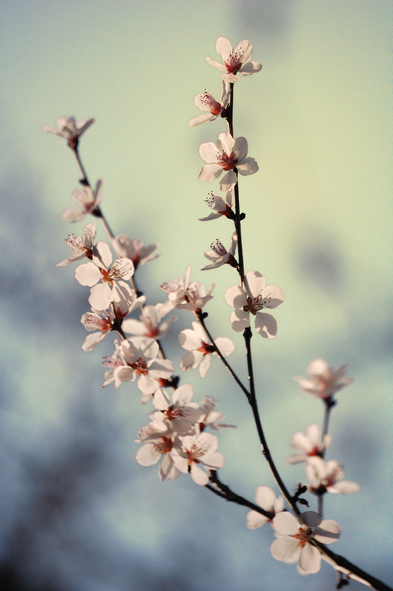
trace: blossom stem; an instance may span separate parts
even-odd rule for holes
[[[269,512],[265,510],[261,507],[236,494],[226,485],[222,483],[219,479],[217,475],[217,471],[210,471],[210,481],[214,486],[209,484],[205,485],[206,488],[227,501],[236,503],[240,505],[245,506],[263,515],[271,521],[274,517],[274,513]]]
[[[203,328],[212,346],[214,347],[215,351],[225,366],[229,373],[244,393],[249,401],[250,394],[236,374],[230,365],[223,356],[210,333],[205,324],[203,315],[202,311],[195,311],[195,315],[197,319]]]
[[[250,327],[247,327],[243,334],[245,342],[248,370],[250,389],[249,403],[251,407],[261,446],[262,452],[266,460],[274,478],[279,488],[296,515],[300,515],[300,512],[296,504],[296,501],[289,492],[284,483],[277,469],[270,452],[263,429],[259,413],[255,390],[251,348],[251,343],[252,333]]]
[[[87,186],[91,187],[90,183],[88,179],[87,174],[85,170],[78,151],[78,147],[76,146],[70,146],[72,150],[76,160],[78,166],[81,172],[83,178],[79,181],[81,184]]]

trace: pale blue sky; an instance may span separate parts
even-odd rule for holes
[[[386,0],[338,0],[174,2],[32,0],[0,3],[1,146],[2,232],[4,259],[2,322],[5,338],[2,345],[4,438],[1,449],[7,469],[2,495],[7,520],[1,534],[0,562],[13,561],[40,586],[51,571],[56,582],[72,589],[153,589],[165,582],[186,589],[181,573],[191,571],[196,588],[239,589],[246,576],[249,589],[270,589],[279,576],[284,589],[332,589],[335,576],[326,566],[321,577],[295,578],[295,568],[277,563],[269,556],[270,531],[249,532],[244,525],[245,511],[211,498],[185,477],[174,483],[159,483],[155,470],[140,469],[134,462],[136,429],[146,422],[146,409],[139,407],[132,384],[103,391],[101,357],[111,353],[111,342],[87,355],[79,349],[86,334],[78,319],[87,310],[86,291],[75,282],[72,269],[56,269],[56,263],[68,255],[63,241],[69,232],[83,233],[83,222],[70,228],[59,219],[79,178],[72,155],[61,140],[42,132],[42,125],[54,125],[58,116],[97,117],[81,143],[81,153],[91,180],[105,178],[103,209],[114,231],[161,245],[161,258],[141,271],[140,281],[152,304],[163,297],[158,285],[182,275],[191,263],[195,280],[218,284],[207,312],[215,332],[235,339],[239,353],[233,361],[245,376],[241,339],[231,331],[224,291],[236,281],[230,268],[201,273],[204,252],[215,237],[228,244],[232,229],[223,221],[199,223],[209,211],[203,201],[218,184],[198,182],[200,142],[214,141],[225,128],[221,120],[191,130],[187,121],[199,113],[192,100],[205,88],[219,96],[220,74],[206,63],[205,56],[215,57],[215,39],[222,34],[235,43],[248,37],[254,45],[253,59],[263,63],[263,71],[236,84],[235,135],[244,135],[261,171],[241,181],[246,269],[258,270],[285,291],[286,301],[276,312],[279,329],[276,339],[268,343],[256,335],[253,340],[263,417],[276,459],[291,487],[304,477],[301,469],[285,466],[290,435],[322,417],[319,402],[298,394],[291,376],[303,373],[310,359],[324,356],[335,368],[347,362],[355,383],[339,395],[340,403],[332,415],[332,455],[345,465],[347,479],[360,481],[362,493],[327,500],[326,511],[343,526],[343,536],[334,549],[388,581],[392,545],[390,508],[392,439],[391,365],[392,321],[392,3]],[[220,448],[228,460],[221,477],[251,499],[258,484],[273,484],[260,458],[247,408],[224,371],[217,371],[219,382],[188,374],[186,378],[195,385],[197,400],[207,393],[217,396],[227,420],[240,428],[221,437]],[[75,441],[98,455],[88,476],[81,469],[77,499],[48,523],[36,516],[47,472],[67,475],[71,465],[82,466]],[[20,523],[35,535],[17,560],[15,536]],[[181,356],[174,331],[169,348],[178,363]],[[37,467],[33,476],[24,468],[26,462]],[[178,330],[187,326],[189,318],[181,317]],[[109,475],[103,485],[102,470]]]

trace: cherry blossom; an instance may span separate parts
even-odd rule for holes
[[[123,367],[123,362],[120,353],[120,339],[115,339],[114,343],[115,347],[115,351],[111,357],[104,357],[103,365],[108,368],[104,374],[105,380],[100,388],[104,388],[106,387],[115,381],[114,370],[118,367]]]
[[[144,247],[142,241],[135,239],[132,240],[123,234],[116,237],[113,241],[113,246],[117,254],[122,258],[127,258],[131,259],[134,265],[135,269],[139,266],[156,259],[160,255],[156,254],[152,254],[160,244],[158,242]]]
[[[175,479],[179,476],[180,472],[174,464],[172,454],[173,450],[181,445],[176,439],[175,434],[169,429],[164,432],[151,423],[145,427],[141,428],[138,432],[139,439],[136,440],[137,443],[143,443],[136,454],[135,459],[142,466],[147,467],[159,463],[158,473],[161,481]]]
[[[189,384],[183,384],[172,393],[172,402],[169,395],[160,389],[154,394],[153,405],[157,409],[152,415],[152,420],[158,428],[166,428],[168,421],[175,432],[181,435],[185,435],[194,430],[194,425],[199,422],[201,418],[204,414],[204,410],[196,402],[192,402],[193,393],[193,387]]]
[[[255,500],[256,504],[266,511],[272,513],[273,517],[270,519],[255,510],[252,510],[247,513],[246,520],[247,529],[256,529],[261,527],[268,521],[272,521],[275,515],[283,511],[284,511],[285,503],[284,497],[280,495],[277,497],[273,490],[268,486],[260,486],[256,489]]]
[[[173,308],[177,308],[189,311],[194,311],[202,309],[213,297],[211,294],[215,286],[214,282],[207,291],[204,285],[199,282],[190,282],[191,266],[187,268],[185,278],[177,278],[169,283],[163,283],[160,288],[168,294],[168,299]]]
[[[270,548],[270,552],[275,559],[288,564],[298,562],[298,573],[304,575],[313,574],[319,572],[321,563],[321,555],[317,548],[311,544],[314,539],[324,544],[329,544],[337,541],[340,535],[340,527],[336,521],[332,520],[321,520],[321,518],[316,512],[308,511],[300,515],[297,520],[290,512],[280,512],[274,518],[272,524],[276,537]]]
[[[201,181],[208,182],[220,177],[223,171],[227,172],[220,183],[220,191],[229,191],[238,181],[236,172],[234,170],[236,167],[237,172],[245,176],[253,174],[257,172],[259,168],[255,158],[247,157],[248,147],[247,140],[243,137],[233,138],[231,134],[227,133],[221,133],[218,138],[217,145],[212,142],[207,142],[200,145],[199,151],[201,158],[208,163],[202,167],[198,177]]]
[[[337,370],[332,369],[325,360],[321,358],[317,358],[310,362],[306,370],[309,378],[298,376],[293,377],[298,383],[298,390],[303,393],[309,394],[317,397],[327,402],[330,401],[335,392],[350,384],[353,380],[345,375],[347,368],[346,364]]]
[[[84,185],[83,188],[78,188],[72,192],[72,199],[78,204],[78,208],[69,208],[64,211],[61,216],[63,220],[69,223],[77,222],[83,220],[88,215],[93,213],[101,202],[102,201],[103,179],[99,179],[97,182],[94,191],[90,186]]]
[[[144,296],[137,297],[135,291],[130,288],[128,294],[126,290],[119,294],[119,300],[110,304],[109,311],[103,311],[93,310],[82,315],[81,321],[87,331],[97,331],[87,336],[82,346],[83,351],[90,351],[94,349],[96,345],[100,342],[113,330],[121,329],[123,319],[137,308],[142,306],[147,298]]]
[[[233,188],[226,192],[225,199],[224,199],[216,194],[212,191],[209,195],[211,195],[204,202],[214,211],[208,216],[203,218],[199,218],[199,221],[207,221],[224,217],[234,220],[235,219],[235,215],[232,209],[233,197]]]
[[[96,264],[104,264],[103,261],[106,260],[111,259],[110,247],[105,242],[98,242],[96,246],[93,245],[96,234],[96,223],[90,223],[85,228],[83,237],[79,237],[72,234],[65,240],[66,244],[71,248],[72,252],[71,256],[57,264],[58,267],[66,266],[74,262],[87,258],[90,260],[95,260]]]
[[[81,120],[77,123],[74,117],[62,117],[57,119],[57,129],[49,126],[43,126],[44,131],[66,139],[71,148],[76,148],[80,137],[95,121],[95,118]]]
[[[238,263],[234,257],[236,251],[237,245],[237,233],[233,232],[231,239],[231,243],[228,252],[224,247],[220,240],[216,239],[211,245],[211,250],[204,253],[205,258],[213,262],[200,270],[208,270],[216,268],[221,266],[225,264],[228,264],[233,267],[237,268]]]
[[[159,350],[157,342],[150,339],[146,339],[142,337],[133,337],[132,339],[124,340],[119,344],[118,349],[122,364],[114,369],[113,373],[115,389],[117,388],[124,382],[133,381],[138,377],[138,387],[147,397],[146,401],[158,390],[159,386],[156,380],[159,378],[169,379],[173,374],[174,370],[174,365],[171,360],[157,358]]]
[[[176,449],[173,451],[172,458],[177,468],[184,473],[190,472],[192,478],[195,483],[203,486],[209,483],[209,479],[208,474],[199,467],[200,463],[208,469],[216,470],[223,467],[225,462],[224,457],[216,451],[218,447],[218,438],[214,435],[203,431],[202,433],[183,437],[179,437],[182,443],[183,449],[180,451]]]
[[[358,483],[351,481],[343,480],[345,474],[342,466],[335,460],[324,461],[321,457],[315,456],[308,459],[305,469],[309,483],[308,490],[313,493],[319,495],[323,494],[327,492],[335,494],[349,494],[359,492],[361,487]]]
[[[223,37],[219,37],[216,42],[216,51],[223,59],[223,64],[206,56],[206,61],[213,66],[226,73],[221,75],[222,79],[227,81],[233,83],[239,80],[239,76],[245,76],[258,72],[262,69],[262,65],[254,61],[249,61],[252,55],[253,47],[249,40],[243,40],[233,49],[229,40]]]
[[[165,337],[172,324],[178,320],[178,317],[174,315],[170,316],[166,321],[161,322],[162,319],[173,307],[167,304],[158,303],[154,306],[150,305],[144,307],[141,312],[139,321],[135,319],[128,319],[123,322],[123,327],[124,332],[136,335],[144,336],[152,339],[159,340]]]
[[[118,301],[121,296],[121,292],[128,291],[129,287],[126,283],[118,281],[121,279],[127,280],[131,278],[134,272],[134,266],[131,260],[127,258],[117,259],[109,268],[112,258],[110,251],[102,260],[102,266],[91,262],[78,266],[75,271],[75,276],[80,285],[92,287],[89,299],[88,301],[93,309],[100,310],[106,310],[112,301]],[[113,294],[110,286],[114,287]],[[113,282],[118,282],[117,286]]]
[[[185,371],[199,367],[199,372],[201,377],[205,377],[211,362],[210,354],[218,355],[214,346],[206,342],[207,336],[202,326],[197,322],[192,322],[193,330],[189,329],[185,329],[179,333],[179,342],[182,347],[190,352],[181,359],[180,368]],[[221,353],[223,357],[229,356],[234,350],[234,344],[229,338],[217,338],[214,343]]]
[[[196,95],[194,102],[196,106],[200,108],[203,111],[209,111],[190,120],[189,125],[192,127],[197,126],[205,122],[215,120],[218,116],[222,115],[229,101],[229,86],[226,81],[223,80],[220,102],[216,101],[210,92],[206,90],[202,93]]]
[[[228,424],[220,422],[224,417],[223,413],[219,412],[215,410],[219,402],[211,396],[205,396],[200,403],[200,407],[203,411],[203,415],[199,418],[199,427],[201,431],[206,427],[208,427],[214,430],[219,431],[223,428],[236,428],[235,425]]]
[[[250,314],[255,315],[255,329],[262,337],[271,339],[277,334],[277,324],[275,318],[271,315],[261,311],[266,308],[271,309],[280,305],[284,300],[284,294],[281,288],[274,285],[265,286],[266,280],[259,272],[249,271],[244,278],[244,287],[237,286],[233,286],[227,289],[225,296],[227,303],[235,309],[231,316],[231,322],[233,330],[239,332],[250,326]]]
[[[305,434],[301,432],[296,432],[292,437],[290,441],[291,447],[300,453],[298,453],[287,457],[287,463],[291,464],[295,464],[303,462],[307,462],[310,457],[321,455],[326,448],[330,446],[332,438],[330,434],[326,434],[322,443],[321,439],[321,435],[319,427],[317,424],[310,424],[306,429]]]

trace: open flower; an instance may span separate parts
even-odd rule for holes
[[[216,239],[211,245],[211,250],[204,253],[205,258],[213,262],[200,270],[207,270],[216,268],[225,264],[228,264],[235,268],[239,265],[234,257],[236,251],[237,243],[237,233],[233,232],[231,239],[231,243],[228,252],[224,247],[220,240]]]
[[[290,512],[281,512],[276,515],[272,523],[276,537],[270,548],[270,552],[275,559],[288,564],[298,562],[298,572],[303,575],[313,574],[319,572],[321,563],[321,555],[317,548],[313,546],[310,542],[314,539],[324,544],[329,544],[337,541],[340,535],[340,527],[336,521],[332,520],[321,520],[321,518],[316,512],[308,511],[300,515],[297,520]]]
[[[189,125],[192,127],[197,126],[207,121],[212,121],[222,114],[228,103],[229,97],[229,85],[224,80],[222,83],[222,88],[220,102],[216,101],[210,92],[206,90],[202,93],[196,95],[194,102],[196,106],[200,108],[203,111],[209,111],[190,120]]]
[[[162,318],[173,308],[161,303],[159,303],[154,306],[150,305],[144,307],[141,312],[139,321],[135,319],[128,319],[123,322],[123,327],[124,332],[147,337],[152,339],[159,340],[165,337],[172,324],[178,320],[178,317],[174,315],[169,317],[168,320],[161,322]]]
[[[309,483],[308,490],[313,493],[319,495],[323,494],[327,492],[335,494],[349,494],[359,492],[361,488],[359,484],[353,481],[343,480],[345,474],[342,466],[335,460],[324,461],[322,458],[315,456],[308,459],[305,469]]]
[[[157,358],[159,350],[158,342],[140,337],[133,337],[132,340],[123,340],[118,347],[118,351],[122,361],[122,365],[115,368],[113,372],[114,384],[117,389],[123,382],[134,381],[138,376],[138,388],[145,394],[149,396],[159,389],[158,378],[168,379],[173,375],[174,369],[174,365],[170,360]],[[143,398],[143,402],[147,402],[148,398]]]
[[[224,217],[234,220],[235,216],[232,209],[233,197],[233,188],[226,192],[225,199],[224,199],[216,194],[212,191],[207,199],[205,199],[205,203],[214,211],[208,216],[203,218],[199,218],[199,221],[207,221]]]
[[[129,258],[133,262],[135,269],[140,265],[142,265],[155,259],[160,255],[157,254],[152,254],[160,244],[158,242],[144,247],[142,241],[135,239],[131,240],[127,236],[122,234],[116,237],[113,241],[113,246],[118,256],[122,258]]]
[[[61,216],[63,220],[69,223],[72,223],[80,221],[90,214],[92,214],[102,200],[103,179],[99,179],[97,182],[94,190],[89,186],[84,185],[82,189],[78,187],[72,194],[72,199],[80,206],[76,208],[69,208],[64,211]]]
[[[235,331],[239,332],[250,326],[250,313],[255,317],[255,329],[262,337],[271,339],[277,334],[277,324],[275,318],[271,315],[261,311],[266,308],[271,309],[280,305],[284,300],[284,294],[281,288],[274,285],[266,286],[266,279],[258,272],[251,271],[246,274],[244,282],[244,287],[237,286],[233,286],[227,289],[225,296],[227,303],[235,309],[231,316],[231,321],[232,327]]]
[[[131,260],[127,258],[119,259],[115,260],[111,266],[112,255],[110,251],[102,261],[102,266],[95,261],[80,265],[75,269],[75,276],[80,285],[92,287],[91,292],[88,300],[92,308],[99,310],[106,310],[112,301],[118,301],[121,297],[121,292],[125,290],[129,291],[129,286],[119,279],[127,280],[131,278],[134,272],[134,266]],[[113,293],[111,287],[113,287]]]
[[[250,61],[253,49],[253,47],[249,40],[243,40],[233,49],[229,40],[223,37],[219,37],[216,42],[216,50],[223,60],[223,64],[206,56],[206,62],[224,72],[220,77],[224,80],[233,83],[239,80],[239,76],[245,76],[258,72],[262,69],[262,65],[254,61]]]
[[[57,129],[49,126],[44,126],[43,130],[45,131],[66,139],[71,148],[76,148],[78,143],[79,137],[95,122],[95,118],[81,120],[77,123],[74,117],[62,117],[57,119]]]
[[[336,392],[352,382],[352,378],[345,376],[347,366],[345,365],[337,370],[333,370],[323,358],[317,358],[310,362],[306,370],[309,378],[298,376],[293,377],[298,383],[298,390],[303,393],[313,395],[327,402],[331,399],[335,392]]]
[[[191,384],[184,384],[173,392],[171,401],[169,395],[159,388],[154,395],[153,404],[156,410],[151,416],[153,422],[160,429],[165,430],[167,424],[169,423],[175,432],[180,435],[186,435],[195,432],[195,425],[205,413],[198,403],[191,401],[194,393]]]
[[[180,437],[183,449],[179,452],[176,448],[173,452],[172,456],[174,463],[179,470],[184,473],[190,472],[192,478],[195,483],[203,486],[209,483],[209,475],[198,466],[202,465],[209,469],[216,470],[224,466],[225,461],[223,455],[215,451],[218,447],[218,438],[211,433],[203,432],[203,433],[184,437]]]
[[[214,346],[206,342],[207,336],[202,326],[197,322],[192,322],[193,330],[189,329],[185,329],[179,333],[179,341],[181,346],[190,352],[184,356],[180,363],[180,367],[184,372],[199,366],[199,372],[201,377],[205,377],[211,363],[210,354],[218,355]],[[224,357],[229,356],[234,350],[234,344],[229,338],[217,338],[214,343]]]
[[[137,443],[143,444],[139,449],[135,457],[136,461],[142,466],[147,467],[159,463],[158,473],[161,481],[175,479],[179,476],[180,472],[173,463],[172,453],[176,446],[181,446],[171,429],[164,432],[151,423],[145,427],[139,429]]]
[[[273,490],[268,486],[260,486],[256,489],[255,500],[256,504],[266,511],[272,514],[271,519],[254,510],[248,511],[246,518],[246,526],[250,529],[256,529],[261,527],[268,521],[272,521],[275,515],[283,511],[284,511],[285,503],[284,497],[280,494],[277,498]]]
[[[227,133],[221,133],[218,138],[217,145],[212,142],[206,142],[200,145],[199,151],[201,158],[208,163],[202,167],[198,177],[201,181],[208,182],[220,177],[223,171],[227,172],[220,183],[220,191],[229,191],[237,182],[237,175],[234,171],[234,167],[242,175],[250,175],[256,173],[259,168],[255,158],[247,157],[248,147],[247,140],[243,137],[233,138],[231,134]]]
[[[292,437],[290,441],[291,447],[300,453],[291,455],[287,457],[287,463],[291,464],[295,464],[303,462],[307,462],[310,457],[321,455],[324,450],[331,444],[332,438],[330,434],[326,434],[322,443],[321,439],[321,435],[319,427],[317,424],[311,424],[306,429],[305,434],[301,432],[296,432]]]
[[[144,296],[137,297],[136,292],[130,288],[127,293],[126,289],[119,293],[119,300],[110,304],[108,312],[104,311],[93,310],[82,315],[81,321],[86,330],[95,332],[87,336],[82,346],[83,351],[90,351],[94,349],[96,345],[100,342],[113,330],[119,330],[125,317],[137,308],[142,306],[147,298]]]
[[[191,267],[189,266],[187,269],[185,278],[177,278],[169,283],[166,282],[161,285],[161,289],[168,294],[168,300],[171,304],[173,308],[177,308],[189,311],[193,311],[202,309],[204,305],[214,297],[211,294],[215,286],[214,282],[207,291],[204,285],[199,282],[190,282]]]

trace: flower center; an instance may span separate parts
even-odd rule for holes
[[[203,104],[207,107],[208,107],[210,111],[213,115],[217,115],[221,113],[222,108],[220,104],[216,101],[209,91],[205,90],[200,96],[200,99],[202,103]]]
[[[166,437],[161,437],[162,442],[157,442],[153,447],[162,454],[166,454],[172,450],[172,442]]]
[[[235,162],[233,151],[229,156],[226,152],[222,151],[224,152],[218,152],[217,157],[217,163],[223,167],[226,171],[232,170],[236,165],[238,161],[236,160]]]
[[[311,530],[307,529],[299,528],[298,533],[293,536],[295,539],[299,540],[299,542],[300,546],[304,546],[309,540],[309,535]]]
[[[236,74],[240,69],[241,68],[244,55],[244,51],[240,50],[234,51],[236,50],[232,50],[229,56],[227,61],[224,61],[227,71],[227,73],[231,73]]]
[[[202,345],[198,348],[195,350],[202,352],[203,352],[204,357],[205,356],[215,351],[215,348],[207,343],[202,341]]]
[[[141,356],[138,360],[131,364],[131,367],[135,370],[137,375],[148,375],[147,364],[146,362]]]

